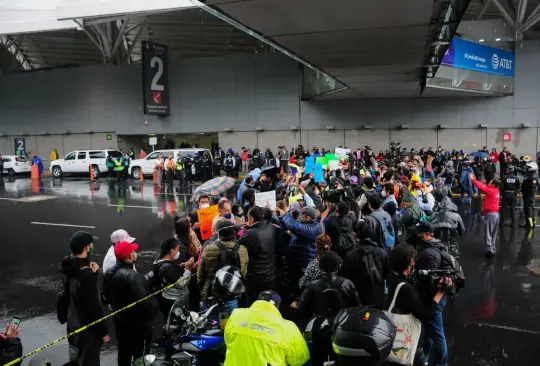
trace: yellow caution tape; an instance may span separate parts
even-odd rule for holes
[[[154,296],[183,282],[185,286],[192,277],[196,275],[196,273],[186,278],[181,278],[176,282],[172,284],[168,285],[161,289],[132,303],[105,316],[78,329],[70,333],[38,348],[4,365],[5,366],[11,366],[16,364],[20,362],[24,359],[31,357],[44,350],[58,343],[84,331],[91,327],[104,321],[111,318],[119,313],[128,309],[140,303],[149,299]]]

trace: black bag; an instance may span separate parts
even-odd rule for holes
[[[238,268],[236,269],[241,269],[241,264],[240,257],[238,252],[239,246],[238,242],[236,242],[233,248],[228,248],[224,246],[221,242],[216,243],[220,251],[219,260],[219,267],[217,268],[222,268],[226,266],[232,266]]]
[[[381,259],[376,248],[372,248],[374,249],[364,254],[361,257],[361,261],[362,265],[357,268],[358,272],[358,278],[365,279],[369,279],[369,287],[371,287],[371,285],[375,286],[384,282],[384,277],[382,271],[383,264]],[[364,284],[368,287],[368,284],[366,283]],[[364,289],[367,291],[369,289]]]
[[[69,287],[69,281],[68,279],[68,284],[64,291],[58,294],[57,297],[56,309],[57,313],[57,318],[60,323],[61,324],[65,324],[67,321],[69,308],[70,304]]]
[[[356,244],[356,240],[353,234],[349,229],[348,223],[349,217],[343,217],[338,220],[340,225],[340,231],[337,244],[336,245],[337,251],[341,253],[345,253],[349,251],[354,248]]]
[[[329,287],[321,288],[318,284],[314,283],[308,284],[306,287],[315,291],[317,295],[316,297],[315,310],[316,315],[330,319],[336,316],[340,310],[346,307],[347,305],[340,291],[340,289],[345,280],[343,277],[338,277],[331,283]]]
[[[458,261],[449,253],[445,250],[441,250],[441,265],[440,269],[446,270],[444,269],[455,271],[456,275],[454,279],[454,286],[457,293],[461,289],[465,287],[465,276],[462,268]]]

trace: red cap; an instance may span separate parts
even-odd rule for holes
[[[139,246],[138,244],[134,243],[130,243],[126,241],[124,241],[117,243],[114,247],[114,253],[117,259],[124,259],[129,256],[132,252],[137,250]]]

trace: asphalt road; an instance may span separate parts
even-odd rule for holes
[[[109,236],[116,229],[123,228],[136,238],[141,249],[137,265],[139,272],[146,273],[157,254],[160,242],[172,232],[172,212],[190,210],[188,190],[158,191],[150,181],[143,184],[135,181],[121,188],[107,180],[91,185],[87,179],[67,179],[63,181],[47,179],[34,185],[29,179],[4,180],[0,185],[0,270],[2,281],[0,285],[0,303],[2,307],[2,320],[6,323],[13,315],[22,317],[21,336],[26,353],[65,334],[65,329],[56,321],[55,306],[57,293],[62,289],[58,270],[61,259],[69,253],[69,237],[78,229],[86,230],[102,238],[96,245],[96,262],[101,264],[109,245]],[[467,286],[456,298],[449,301],[445,315],[445,326],[450,352],[449,364],[462,366],[477,365],[493,366],[538,365],[538,359],[533,348],[540,343],[540,234],[522,229],[502,228],[499,233],[498,254],[492,261],[483,258],[483,220],[478,212],[481,202],[476,199],[471,207],[462,212],[468,232],[461,242],[463,255],[460,261],[467,277]],[[114,340],[102,350],[103,365],[116,365]],[[159,333],[159,323],[154,330]]]

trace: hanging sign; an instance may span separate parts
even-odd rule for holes
[[[143,83],[144,113],[152,115],[167,115],[170,113],[169,98],[168,71],[168,50],[167,46],[151,42],[141,41],[142,55]]]

